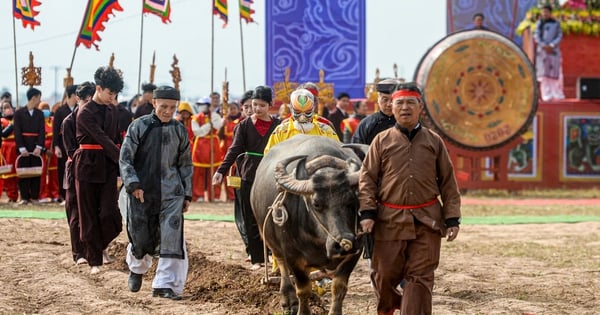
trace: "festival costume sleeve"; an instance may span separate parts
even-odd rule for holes
[[[25,147],[24,139],[22,134],[23,122],[21,118],[21,112],[23,111],[17,110],[14,115],[13,121],[14,131],[14,136],[17,149],[20,150]]]
[[[370,146],[367,154],[362,164],[359,177],[359,200],[360,204],[359,211],[363,219],[363,211],[369,211],[366,218],[371,218],[369,216],[376,212],[377,207],[378,183],[381,165],[381,155],[379,143],[379,136],[376,137]]]
[[[125,138],[121,147],[119,161],[120,175],[125,189],[127,193],[131,193],[140,187],[140,180],[134,166],[134,161],[140,139],[140,128],[137,126],[143,125],[140,120],[135,120],[129,127]]]
[[[460,209],[461,205],[461,198],[454,172],[454,169],[450,157],[442,139],[436,135],[436,140],[437,138],[439,148],[437,160],[437,164],[438,184],[440,191],[442,203],[442,211],[444,219],[459,218],[461,217],[461,213]]]
[[[65,147],[66,151],[65,153],[72,159],[73,155],[77,148],[77,142],[75,134],[74,118],[73,114],[69,114],[63,121],[61,128],[61,132],[63,140],[63,143]]]
[[[76,128],[82,129],[84,133],[91,138],[97,143],[101,145],[106,156],[117,165],[119,164],[119,149],[113,141],[96,122],[94,118],[94,113],[90,110],[88,106],[83,106],[78,112],[76,120]],[[107,106],[106,110],[107,112],[111,110],[111,108]],[[103,106],[102,104],[97,106]],[[86,104],[90,105],[91,103]]]
[[[279,124],[281,125],[277,126],[270,136],[266,146],[265,147],[264,152],[265,156],[269,150],[275,145],[284,140],[282,137],[282,130],[286,130],[287,128],[283,125],[285,124]]]
[[[34,110],[34,114],[32,117],[36,127],[37,127],[37,131],[38,135],[36,138],[35,143],[36,147],[43,148],[41,149],[45,148],[45,139],[46,135],[45,126],[45,122],[43,114],[40,110],[36,109]]]
[[[184,189],[185,200],[192,201],[192,186],[193,166],[191,156],[191,151],[189,139],[187,134],[187,130],[182,124],[178,131],[179,135],[179,150],[177,164],[180,179]]]
[[[228,150],[222,163],[217,170],[217,172],[223,175],[227,173],[229,169],[236,161],[237,157],[241,154],[246,151],[245,145],[244,136],[243,132],[240,132],[241,127],[240,126],[248,121],[252,122],[251,118],[246,118],[250,120],[243,121],[234,128],[234,131],[232,143]]]
[[[554,28],[555,30],[555,34],[556,34],[552,40],[551,39],[550,45],[553,47],[557,47],[560,43],[562,39],[563,36],[561,27],[559,22],[556,22],[558,23],[554,23],[558,26]]]

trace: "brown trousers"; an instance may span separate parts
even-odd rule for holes
[[[118,193],[117,189],[116,176],[114,180],[110,180],[106,183],[92,183],[76,180],[76,186],[79,217],[80,233],[81,243],[84,250],[84,255],[90,266],[100,266],[103,264],[102,255],[102,251],[107,248],[110,242],[118,236],[122,229],[122,218],[117,205],[117,198]]]
[[[378,303],[377,308],[378,314],[393,314],[395,309],[399,309],[403,315],[432,314],[432,293],[434,282],[434,271],[439,263],[441,240],[440,232],[434,231],[421,223],[415,223],[416,239],[412,240],[380,241],[375,240],[371,265],[371,279],[378,297]],[[407,280],[401,296],[397,288],[403,279]]]

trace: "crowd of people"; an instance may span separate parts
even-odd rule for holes
[[[402,308],[410,313],[430,310],[433,273],[439,261],[440,238],[445,235],[452,241],[457,235],[460,216],[460,201],[451,163],[440,137],[419,124],[419,116],[423,107],[421,91],[414,83],[405,83],[396,79],[384,79],[377,84],[377,111],[369,116],[366,102],[362,100],[352,103],[348,93],[339,93],[334,104],[323,104],[323,115],[318,115],[319,89],[311,82],[303,83],[293,92],[281,115],[273,115],[273,90],[268,86],[260,86],[244,93],[240,101],[220,105],[221,97],[216,92],[191,104],[181,100],[179,91],[171,87],[144,84],[142,93],[129,102],[118,104],[117,97],[123,87],[123,79],[118,71],[109,67],[99,67],[94,75],[94,81],[67,87],[63,101],[52,108],[41,100],[41,92],[33,87],[27,91],[27,105],[14,110],[10,98],[2,100],[2,154],[4,163],[14,165],[11,170],[3,174],[1,183],[10,201],[24,205],[46,199],[64,203],[70,232],[72,257],[75,264],[88,264],[92,275],[99,273],[103,265],[114,260],[106,252],[107,247],[122,231],[124,220],[129,241],[125,258],[130,270],[128,285],[132,292],[140,291],[144,274],[150,269],[154,256],[159,258],[152,286],[152,296],[180,300],[188,273],[188,261],[182,217],[192,202],[218,200],[225,177],[234,169],[241,180],[239,187],[228,187],[222,192],[227,199],[234,200],[236,225],[245,244],[251,271],[261,269],[266,261],[263,242],[250,203],[250,192],[260,160],[275,145],[299,134],[327,137],[340,142],[370,145],[359,180],[360,224],[373,240],[371,277],[379,300],[378,311],[384,315]],[[14,168],[42,167],[43,172],[22,176]],[[402,281],[409,300],[397,295],[396,288]],[[396,219],[408,227],[394,232]],[[422,257],[416,253],[433,252]]]

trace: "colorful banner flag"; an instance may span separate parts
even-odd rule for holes
[[[119,5],[118,0],[89,0],[78,37],[76,42],[76,46],[82,44],[89,48],[93,45],[98,51],[99,48],[95,41],[102,41],[97,32],[103,31],[105,27],[103,24],[109,19],[109,15],[113,13],[113,10],[119,11],[123,11],[122,7]]]
[[[213,9],[213,15],[219,15],[220,17],[224,22],[223,28],[224,27],[226,27],[228,22],[228,15],[227,0],[214,0]]]
[[[239,4],[240,18],[244,20],[248,23],[254,22],[254,20],[252,16],[252,15],[256,11],[252,9],[251,6],[253,4],[253,0],[239,0]]]
[[[143,13],[150,13],[159,16],[162,20],[163,23],[167,24],[171,22],[170,19],[171,8],[170,5],[170,0],[144,0]]]
[[[27,28],[29,25],[33,31],[35,26],[40,25],[39,21],[35,20],[35,17],[40,13],[37,11],[35,11],[35,7],[41,4],[38,0],[13,0],[13,12],[14,18],[21,19],[24,28]]]

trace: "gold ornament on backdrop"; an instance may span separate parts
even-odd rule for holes
[[[285,104],[290,104],[290,94],[300,85],[296,82],[290,82],[289,77],[290,79],[290,67],[286,67],[284,73],[284,82],[278,82],[274,83],[273,88],[275,95],[274,102],[277,102]]]
[[[227,80],[227,68],[225,68],[225,79],[222,84],[222,94],[221,92],[222,98],[222,103],[221,114],[223,117],[227,117],[229,108],[228,102],[229,98],[229,84]]]
[[[114,53],[112,53],[110,59],[109,57],[109,62],[108,67],[110,68],[114,68],[114,63],[115,57]]]
[[[154,51],[152,59],[152,64],[150,66],[150,72],[149,83],[152,84],[154,83],[155,72],[156,68],[155,61],[155,51]]]
[[[334,89],[334,83],[325,83],[324,78],[325,74],[323,68],[319,72],[319,82],[316,84],[319,90],[318,115],[322,115],[324,105],[329,104],[335,102]]]
[[[74,84],[74,79],[71,75],[71,70],[70,68],[66,68],[67,74],[64,78],[63,81],[63,87],[65,88]]]
[[[365,86],[365,97],[367,101],[376,103],[375,107],[376,105],[377,107],[377,95],[376,84],[381,80],[380,76],[380,72],[379,68],[376,68],[375,74],[375,78],[373,82],[374,83],[367,83]]]
[[[173,63],[171,64],[172,70],[169,71],[172,77],[173,82],[175,90],[179,90],[179,84],[181,81],[181,75],[180,70],[178,66],[178,60],[175,54],[173,56]]]
[[[29,63],[28,67],[23,67],[21,72],[22,76],[22,85],[29,86],[30,88],[41,85],[41,67],[34,67],[34,56],[30,50],[29,57]]]

